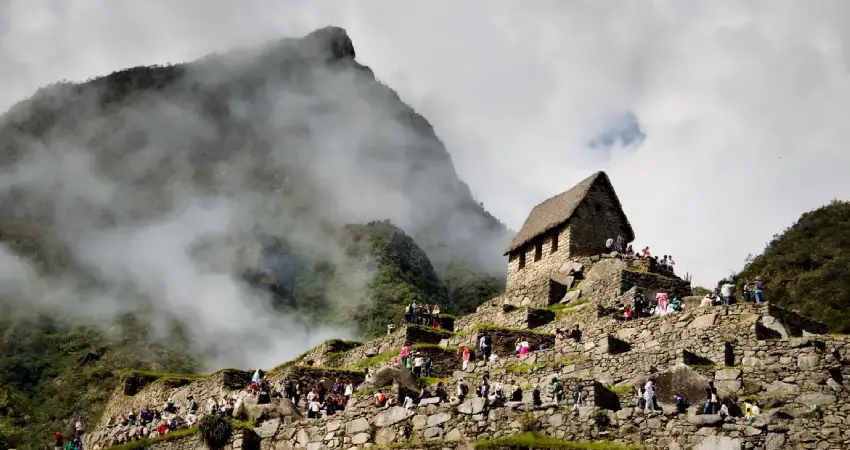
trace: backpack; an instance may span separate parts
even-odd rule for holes
[[[486,347],[490,347],[492,344],[492,340],[490,336],[488,335],[484,337],[484,344]]]

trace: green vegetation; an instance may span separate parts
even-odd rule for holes
[[[187,429],[171,431],[165,435],[142,439],[124,444],[108,447],[105,450],[144,450],[154,444],[174,441],[198,434],[198,427]]]
[[[827,324],[830,333],[845,334],[850,333],[850,316],[847,312],[850,307],[850,203],[843,201],[834,201],[829,204],[802,215],[799,220],[780,234],[775,235],[761,255],[748,257],[745,265],[741,271],[731,277],[740,299],[744,284],[760,276],[765,285],[765,299],[778,306],[792,309]]]
[[[116,337],[108,338],[96,330],[77,326],[58,319],[37,315],[2,315],[0,321],[0,394],[0,400],[12,413],[0,419],[0,440],[17,449],[42,449],[56,430],[70,434],[74,416],[84,414],[90,423],[94,423],[109,396],[123,378],[132,374],[148,374],[156,377],[178,375],[187,379],[196,375],[185,375],[198,370],[196,363],[173,348],[150,344],[146,330],[140,327],[130,318],[125,318],[115,329]],[[139,368],[140,372],[126,372],[126,368]]]
[[[519,332],[528,335],[551,336],[553,334],[529,329],[523,329],[503,327],[487,324],[478,324],[478,325],[463,331],[454,334],[457,336],[465,336],[486,331],[496,331]]]
[[[529,372],[533,370],[537,370],[547,368],[569,366],[567,365],[575,364],[579,360],[563,360],[559,361],[547,362],[542,363],[530,364],[515,365],[503,367],[507,371],[517,373],[525,373]]]
[[[379,364],[383,362],[391,359],[399,354],[399,350],[390,350],[383,353],[379,354],[375,356],[366,358],[358,362],[355,366],[357,368],[362,368],[371,367]]]
[[[220,192],[249,195],[264,211],[247,210],[244,217],[258,217],[256,229],[248,236],[228,236],[220,239],[250,256],[229,265],[250,285],[271,295],[271,314],[297,314],[307,325],[354,325],[365,338],[384,333],[388,322],[398,322],[408,302],[439,304],[445,313],[465,314],[504,289],[502,278],[484,263],[508,230],[475,199],[453,169],[450,156],[427,120],[400,101],[392,90],[375,79],[373,72],[353,61],[337,67],[337,74],[350,77],[356,90],[335,98],[317,82],[315,102],[279,105],[260,92],[288,90],[302,78],[285,75],[313,69],[302,65],[326,63],[327,58],[289,58],[291,40],[281,40],[274,49],[236,55],[237,64],[226,55],[211,55],[203,63],[129,68],[79,84],[59,83],[43,88],[0,117],[0,167],[13,171],[12,164],[38,159],[33,142],[49,161],[56,153],[86,161],[94,180],[117,189],[115,198],[97,210],[67,204],[67,198],[55,196],[54,180],[33,179],[26,185],[9,185],[0,204],[0,241],[13,253],[30,262],[42,280],[92,287],[91,298],[102,296],[97,287],[113,293],[121,292],[66,245],[65,228],[110,233],[118,226],[131,228],[169,216],[176,186],[201,195]],[[193,378],[160,374],[197,372],[197,362],[186,354],[192,327],[207,325],[182,320],[165,310],[155,310],[165,336],[150,336],[146,325],[124,326],[132,317],[100,322],[107,329],[121,329],[119,338],[55,318],[59,311],[42,311],[46,316],[24,317],[36,303],[29,298],[4,298],[0,319],[0,391],[11,392],[17,416],[0,418],[0,439],[21,450],[41,449],[55,430],[68,430],[73,416],[83,414],[92,424],[126,369],[141,370],[135,377],[181,383]],[[341,124],[350,108],[339,107],[352,96],[383,105],[380,118],[399,130],[392,136],[418,136],[416,146],[395,139],[337,149],[347,157],[337,159],[333,145],[318,153],[313,138],[323,133],[309,120],[319,111],[338,111]],[[416,212],[404,231],[386,221],[342,227],[332,205],[345,199],[343,190],[360,179],[377,180],[376,192],[392,194],[406,204],[383,208],[387,216],[409,205]],[[142,316],[153,311],[149,302],[123,298],[99,311],[132,311]],[[325,160],[358,161],[339,170],[351,178],[326,183]],[[264,133],[276,127],[274,110],[286,106],[292,133]],[[192,123],[166,120],[154,125],[147,118],[162,117],[162,107],[172,108],[176,117],[192,117]],[[238,67],[212,84],[204,81],[224,67]],[[203,299],[186,298],[185,305],[204,307]],[[266,210],[287,221],[264,221]],[[234,115],[232,104],[245,105],[246,110]],[[298,364],[298,358],[275,369],[282,370]],[[238,178],[240,193],[232,191]]]
[[[606,385],[606,388],[619,396],[622,396],[631,394],[635,394],[636,390],[635,386],[625,385]]]
[[[198,426],[198,432],[203,442],[212,450],[220,449],[229,444],[234,430],[233,426],[230,420],[223,416],[215,414],[207,414],[200,419]]]
[[[547,450],[639,450],[643,447],[637,446],[629,446],[605,441],[589,442],[584,442],[564,441],[549,437],[536,432],[531,432],[513,436],[479,441],[474,444],[475,450],[528,450],[532,449]]]
[[[569,316],[578,311],[578,307],[588,303],[589,299],[585,298],[581,298],[566,304],[559,303],[549,306],[548,309],[556,314],[556,317],[559,319]]]
[[[704,296],[707,294],[711,294],[713,291],[710,289],[700,286],[694,286],[696,287],[692,287],[692,295],[697,296]]]

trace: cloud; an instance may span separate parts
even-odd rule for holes
[[[460,3],[443,1],[398,5],[370,0],[353,4],[319,1],[151,1],[128,4],[103,1],[63,2],[11,0],[2,16],[8,18],[3,33],[0,105],[8,105],[31,94],[38,87],[61,78],[80,80],[127,66],[190,60],[207,53],[284,36],[296,36],[330,23],[347,28],[361,60],[434,124],[450,151],[460,176],[489,210],[516,230],[533,204],[566,189],[595,170],[608,171],[637,233],[636,245],[675,255],[680,271],[692,273],[696,283],[706,285],[740,267],[746,254],[760,252],[765,242],[804,212],[833,199],[850,197],[850,182],[844,174],[850,155],[844,147],[850,138],[850,77],[847,66],[849,3],[838,0],[820,2],[816,9],[799,2],[665,1],[640,2],[548,1],[525,3],[472,1]],[[611,111],[633,111],[647,136],[640,149],[601,161],[585,145],[600,117]]]

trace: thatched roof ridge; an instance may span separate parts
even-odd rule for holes
[[[520,230],[514,237],[505,251],[505,255],[521,247],[530,241],[565,223],[571,218],[575,211],[585,198],[591,187],[598,182],[605,183],[613,195],[617,208],[628,228],[629,235],[624,237],[629,241],[634,240],[634,233],[623,211],[609,178],[605,172],[599,171],[586,178],[567,191],[552,197],[539,204],[532,209]]]

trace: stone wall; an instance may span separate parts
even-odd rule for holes
[[[782,337],[798,337],[802,336],[806,333],[811,334],[824,334],[828,331],[826,325],[804,316],[799,313],[768,304],[767,315],[779,320],[784,327],[787,336]]]
[[[566,226],[554,230],[539,240],[541,259],[535,262],[535,255],[537,251],[537,243],[530,243],[509,255],[507,280],[505,293],[509,298],[516,299],[515,304],[549,305],[549,282],[553,274],[559,272],[564,264],[569,263],[570,229]],[[553,238],[557,235],[557,250],[553,251]],[[523,268],[520,260],[525,260]]]
[[[473,328],[479,324],[484,323],[500,327],[523,329],[537,328],[551,322],[555,319],[555,313],[549,310],[529,307],[516,307],[512,305],[504,305],[501,307],[491,307],[484,309],[481,308],[473,314],[458,319],[456,323],[457,331],[464,331]]]
[[[346,341],[338,339],[333,339],[325,342],[301,357],[297,363],[299,365],[332,366],[340,363],[343,357],[345,352],[353,349],[362,347],[362,342]]]
[[[690,283],[678,278],[670,277],[648,272],[629,271],[621,271],[621,277],[620,288],[621,292],[625,292],[634,287],[640,287],[647,298],[652,298],[663,289],[670,295],[670,298],[677,297],[680,299],[691,295],[691,287]]]
[[[486,333],[490,335],[493,343],[493,352],[501,358],[515,355],[515,344],[518,339],[523,340],[527,340],[532,347],[544,343],[551,347],[554,345],[554,335],[530,330],[501,328],[493,327],[478,327],[478,328],[462,333],[457,334],[449,340],[450,345],[460,348],[465,346],[477,354],[481,337]]]
[[[144,450],[208,450],[208,447],[202,441],[199,435],[196,434],[173,440],[168,439],[158,440],[154,440],[150,443],[144,446]],[[235,430],[229,444],[223,447],[219,450],[260,450],[261,441],[260,437],[250,430]]]
[[[628,241],[628,227],[625,217],[622,213],[615,193],[604,183],[597,181],[592,185],[584,199],[574,213],[570,221],[570,231],[571,235],[569,251],[572,256],[601,254],[606,252],[605,242],[609,238],[617,239],[618,234]]]

